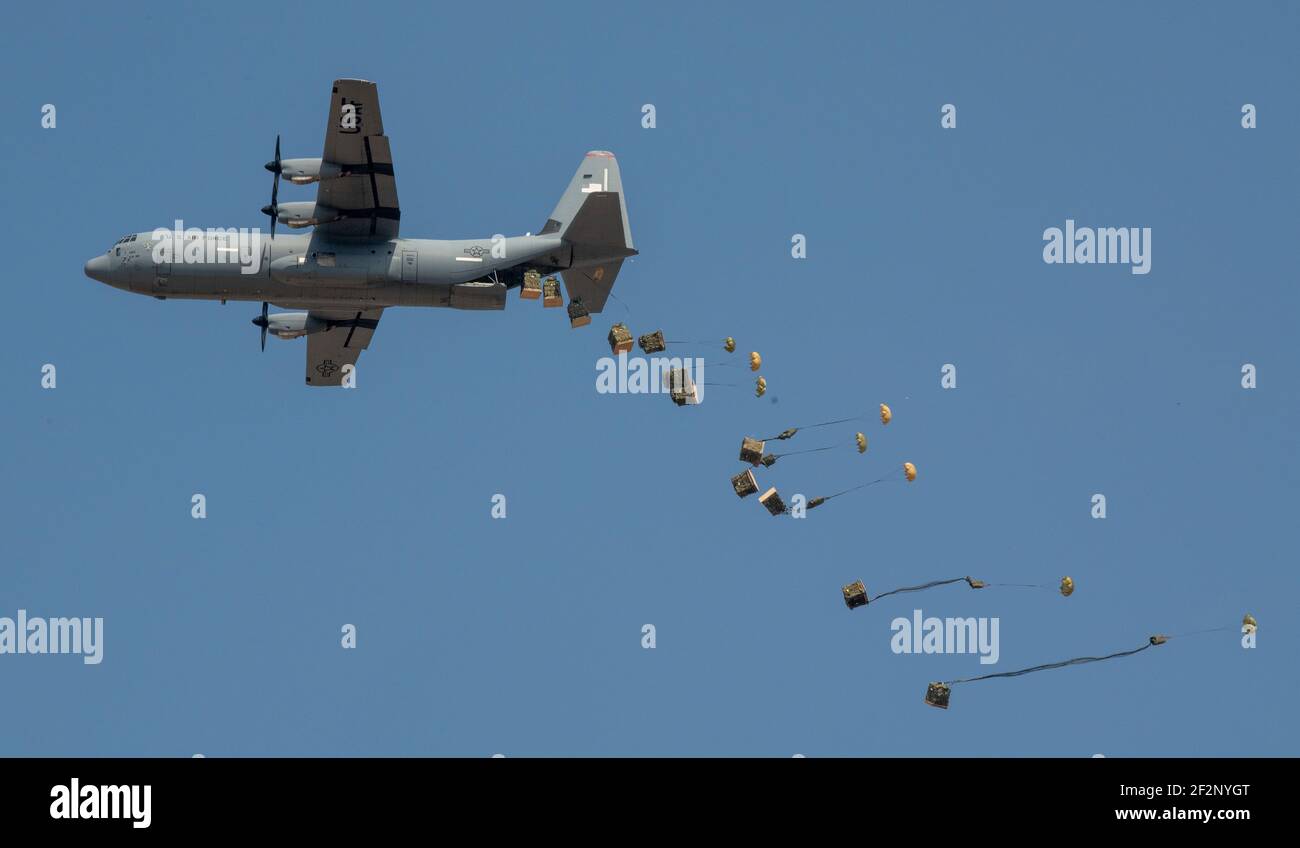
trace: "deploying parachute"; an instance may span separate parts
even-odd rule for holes
[[[863,432],[858,432],[855,436],[855,440],[858,452],[861,454],[866,452],[867,448],[867,440]]]
[[[1149,637],[1147,643],[1137,648],[1095,657],[1079,657],[1008,672],[992,673],[973,677],[928,684],[924,700],[927,705],[948,709],[952,685],[997,678],[1011,678],[1037,672],[1070,666],[1098,662],[1135,655],[1152,647],[1166,644],[1170,639],[1206,633],[1220,632],[1235,629],[1230,627],[1220,627],[1201,630],[1170,636],[1158,634]],[[1253,618],[1247,614],[1246,618],[1250,619],[1253,625]]]
[[[1000,583],[991,583],[968,576],[955,578],[936,580],[914,586],[909,586],[891,590],[869,598],[864,585],[861,580],[843,587],[846,602],[848,604],[851,586],[860,588],[862,592],[854,594],[855,603],[849,604],[850,610],[891,595],[915,592],[946,585],[964,582],[972,589],[981,589],[995,587],[1054,589],[1054,586],[1035,584]]]
[[[815,498],[809,502],[809,508],[831,499],[882,483],[890,482],[898,479],[897,474],[901,471],[904,477],[908,482],[912,482],[916,479],[917,473],[916,466],[910,462],[905,462],[901,468],[873,480],[841,491],[828,496]]]
[[[761,397],[766,393],[767,387],[767,381],[761,376],[756,379],[756,387],[755,391],[756,397]]]
[[[728,336],[724,341],[724,349],[729,353],[736,351],[736,344],[734,338]]]
[[[892,411],[888,405],[881,403],[880,406],[880,419],[883,426],[889,424],[892,419]]]
[[[749,360],[750,370],[755,372],[758,371],[762,364],[762,358],[758,352],[751,352],[749,355]]]
[[[1066,576],[1062,578],[1059,589],[1060,592],[1063,596],[1068,597],[1073,593],[1075,586],[1074,582],[1071,577]]]

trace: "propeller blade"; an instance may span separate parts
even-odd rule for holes
[[[271,203],[268,207],[264,207],[262,211],[271,217],[271,237],[274,238],[276,225],[278,221],[278,187],[282,171],[282,166],[280,148],[280,135],[277,134],[274,160],[266,165],[267,169],[273,172],[273,186]]]
[[[268,316],[268,302],[262,302],[262,309],[260,317],[252,320],[253,325],[261,327],[261,351],[265,351],[266,340],[269,323]]]
[[[268,162],[264,165],[265,169],[273,173],[280,173],[282,169],[281,162],[279,142],[279,135],[277,135],[277,140],[275,157],[272,161]]]

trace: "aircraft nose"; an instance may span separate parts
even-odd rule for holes
[[[109,266],[109,260],[107,255],[99,255],[86,262],[84,268],[85,274],[92,279],[101,282],[108,282]]]

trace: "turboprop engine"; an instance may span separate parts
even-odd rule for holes
[[[274,206],[268,205],[261,210],[263,214],[270,215],[292,228],[303,228],[337,220],[341,217],[337,210],[330,207],[319,205],[312,201],[281,202]]]
[[[254,326],[262,326],[262,321],[266,322],[266,331],[282,339],[291,339],[330,329],[330,325],[324,321],[311,317],[308,312],[289,312],[268,315],[264,318],[253,319]]]
[[[320,158],[297,158],[268,162],[265,168],[274,173],[278,172],[293,183],[299,185],[304,185],[323,180],[335,178],[342,175],[342,169],[335,163],[325,162]]]

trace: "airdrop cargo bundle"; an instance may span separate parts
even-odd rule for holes
[[[543,281],[542,288],[542,296],[543,306],[548,308],[555,307],[559,307],[563,305],[563,300],[558,280],[553,276],[549,276]]]
[[[590,314],[586,307],[579,300],[574,300],[569,304],[567,309],[571,324],[571,328],[575,329],[584,326],[591,324]]]
[[[744,498],[759,491],[758,485],[754,476],[752,470],[746,470],[731,478],[731,482],[738,497]]]
[[[927,691],[925,697],[925,703],[931,706],[946,709],[949,707],[950,687],[943,683],[935,682],[928,684]]]
[[[867,605],[868,601],[867,591],[863,581],[859,580],[842,587],[843,596],[847,607],[851,609]]]
[[[539,299],[541,295],[541,275],[536,269],[529,269],[524,275],[520,295],[521,299]]]
[[[756,467],[762,462],[765,442],[749,437],[743,438],[739,457],[741,461],[747,462]]]
[[[664,373],[664,382],[673,401],[676,405],[681,406],[688,404],[698,404],[697,388],[685,368],[674,368]]]
[[[626,353],[631,351],[633,344],[632,336],[627,326],[622,323],[615,323],[611,328],[608,335],[608,340],[612,353],[616,356],[621,353]]]
[[[662,330],[658,330],[653,333],[645,334],[639,337],[638,343],[643,353],[648,355],[665,351],[666,349],[666,344]]]
[[[774,516],[784,515],[787,510],[786,506],[774,486],[760,496],[760,503]]]

